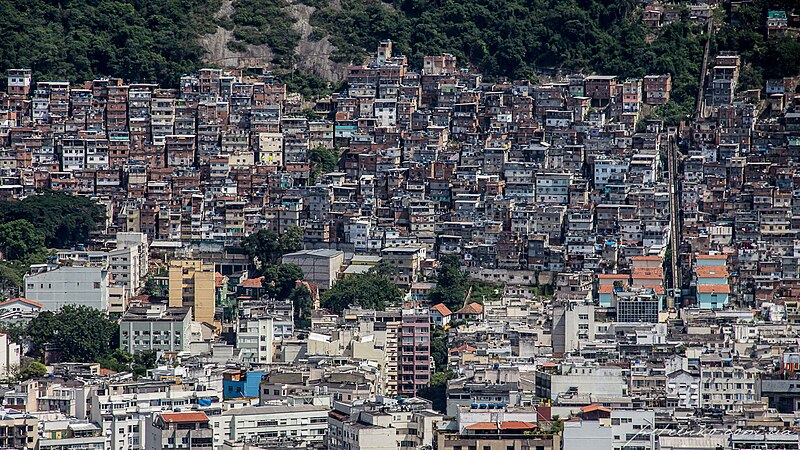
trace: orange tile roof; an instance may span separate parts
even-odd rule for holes
[[[696,259],[717,260],[727,260],[727,255],[698,255],[697,254]]]
[[[218,272],[215,272],[215,286],[218,287],[222,287],[222,286],[224,282],[225,276]]]
[[[0,306],[3,306],[17,302],[19,302],[27,304],[35,307],[42,308],[44,304],[27,299],[23,297],[16,297],[18,298],[13,298],[0,303]]]
[[[639,279],[659,279],[663,278],[663,274],[661,268],[637,268],[633,270],[633,274],[632,276],[634,280]]]
[[[209,417],[203,412],[181,412],[179,413],[162,413],[161,416],[164,421],[168,423],[181,423],[209,421]]]
[[[500,430],[524,430],[535,429],[536,425],[528,422],[518,421],[509,421],[500,423]]]
[[[478,315],[483,313],[483,306],[478,303],[471,303],[456,311],[456,314],[463,314]]]
[[[623,280],[627,280],[630,276],[628,274],[599,274],[597,275],[598,279]]]
[[[581,411],[585,413],[596,411],[600,411],[610,413],[611,409],[606,408],[596,404],[593,404],[582,407],[581,406]]]
[[[695,272],[698,278],[727,278],[729,274],[726,266],[695,266]]]
[[[632,256],[631,259],[633,261],[662,261],[662,258],[658,256]]]
[[[466,426],[465,429],[470,430],[497,430],[497,424],[493,422],[477,422],[477,423]]]
[[[472,352],[478,349],[475,348],[466,344],[449,350],[450,353],[467,352]]]
[[[264,285],[262,283],[264,278],[262,275],[261,277],[253,278],[249,278],[241,282],[240,285],[241,287],[252,288],[256,288],[261,287]]]
[[[726,294],[729,293],[729,285],[725,284],[701,284],[697,286],[697,293],[722,293]]]
[[[440,313],[439,314],[443,316],[447,316],[451,315],[451,312],[447,306],[442,303],[439,303],[439,304],[432,306],[431,309],[436,311]]]
[[[602,285],[600,286],[599,287],[599,293],[604,294],[609,294],[613,292],[614,290],[614,286],[612,285]]]
[[[663,286],[659,285],[644,285],[643,287],[648,289],[652,289],[653,290],[655,294],[661,295],[665,294],[665,290]]]

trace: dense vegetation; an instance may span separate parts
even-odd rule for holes
[[[0,202],[0,266],[0,298],[16,294],[22,282],[23,276],[32,264],[44,263],[48,254],[47,248],[67,248],[79,243],[86,243],[91,233],[103,219],[104,213],[102,207],[89,199],[58,193],[49,193],[29,197],[21,201]]]
[[[237,0],[234,4],[234,10],[229,19],[220,20],[222,26],[232,30],[236,40],[228,44],[232,50],[240,51],[245,48],[238,44],[244,43],[254,45],[260,45],[267,44],[275,55],[273,62],[282,66],[288,66],[292,61],[299,35],[292,27],[294,20],[285,10],[286,3],[282,0]]]
[[[44,238],[44,244],[49,247],[56,248],[65,248],[87,241],[91,232],[96,230],[99,223],[103,222],[105,213],[102,207],[90,199],[59,193],[48,193],[31,196],[19,201],[0,202],[0,224],[5,224],[13,221],[24,220],[33,225]]]
[[[136,81],[156,81],[173,86],[177,85],[181,74],[193,71],[200,67],[203,50],[195,38],[212,30],[213,13],[219,8],[219,0],[169,0],[159,1],[137,0],[69,0],[65,1],[31,0],[29,1],[0,3],[0,32],[4,38],[0,42],[0,68],[24,67],[33,68],[36,79],[64,79],[79,82],[103,75],[121,77]]]
[[[412,65],[420,67],[423,55],[453,53],[460,61],[472,64],[488,77],[532,78],[543,69],[567,71],[593,71],[629,77],[639,77],[649,73],[669,73],[673,75],[675,105],[663,115],[676,116],[689,114],[696,94],[703,47],[702,27],[681,23],[672,24],[651,37],[639,19],[635,0],[397,0],[390,6],[379,1],[343,0],[341,8],[323,7],[312,16],[312,24],[329,38],[338,48],[337,58],[342,61],[359,60],[382,39],[392,39],[398,51],[409,56]]]
[[[42,375],[42,365],[34,360],[42,359],[49,346],[58,353],[60,361],[73,362],[99,362],[102,367],[116,371],[128,371],[140,376],[145,374],[147,369],[154,366],[156,357],[155,353],[150,351],[132,355],[118,348],[119,323],[109,319],[103,312],[89,307],[68,305],[57,311],[44,311],[26,324],[22,323],[0,324],[0,330],[8,334],[14,342],[30,344],[30,355],[34,362],[28,361],[19,369],[18,379],[34,378]]]
[[[800,75],[800,41],[796,38],[781,36],[774,34],[767,36],[766,19],[768,10],[774,9],[790,11],[798,6],[796,0],[754,0],[753,2],[740,4],[736,11],[731,11],[729,2],[726,6],[726,19],[716,34],[714,42],[716,50],[732,50],[740,52],[744,63],[740,78],[741,89],[763,88],[765,80]]]
[[[320,175],[334,171],[338,169],[340,156],[338,149],[330,149],[323,147],[316,147],[309,150],[308,157],[311,164],[311,176],[312,180],[316,180]]]
[[[246,237],[242,242],[242,246],[246,254],[250,257],[252,264],[256,269],[256,275],[264,275],[270,266],[278,264],[281,258],[284,254],[295,252],[302,249],[302,244],[303,230],[297,227],[291,227],[284,233],[280,235],[269,230],[263,229]]]
[[[398,306],[404,295],[390,280],[384,269],[380,266],[365,273],[348,276],[338,282],[321,297],[321,306],[338,314],[349,307],[360,307],[382,311],[389,306]]]

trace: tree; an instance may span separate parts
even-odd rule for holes
[[[17,377],[18,381],[24,381],[32,379],[37,379],[47,375],[48,371],[45,365],[37,361],[25,358],[23,362],[21,363]]]
[[[431,358],[434,362],[435,372],[448,371],[448,354],[449,350],[448,343],[447,334],[443,328],[438,326],[432,327],[431,340]]]
[[[467,275],[460,269],[460,259],[458,255],[445,255],[439,259],[439,268],[437,272],[437,286],[429,292],[429,299],[432,304],[444,303],[451,310],[456,311],[462,307],[466,296],[469,282]]]
[[[321,174],[331,172],[337,169],[339,165],[339,151],[320,146],[314,148],[309,151],[308,157],[312,167],[312,178],[315,178]]]
[[[263,274],[269,266],[279,263],[281,257],[285,254],[299,251],[302,247],[303,232],[301,228],[297,227],[291,227],[283,234],[279,235],[269,230],[263,229],[246,237],[242,242],[245,253],[250,257],[259,274]]]
[[[22,219],[19,219],[0,224],[0,249],[7,260],[23,260],[33,254],[42,252],[44,249],[44,236],[28,220]]]
[[[281,256],[285,254],[296,252],[303,248],[303,229],[299,227],[290,227],[280,236],[279,245]]]
[[[165,290],[163,286],[160,286],[152,275],[148,275],[144,285],[143,292],[148,295],[156,297],[162,297],[166,296]]]
[[[419,390],[416,394],[420,397],[430,400],[434,409],[439,411],[445,413],[447,408],[447,395],[446,397],[447,382],[452,379],[456,378],[456,374],[452,371],[436,372],[432,375],[430,383],[428,387]]]
[[[19,322],[4,322],[0,324],[0,332],[1,332],[9,336],[9,339],[15,343],[22,344],[24,339],[27,337],[27,327],[25,323]]]
[[[387,277],[370,272],[346,277],[338,282],[322,296],[321,302],[323,307],[337,313],[341,313],[347,307],[355,306],[382,311],[388,306],[397,304],[402,300],[403,294]]]
[[[295,315],[294,320],[295,324],[295,328],[301,329],[310,327],[310,320],[313,307],[313,303],[311,297],[311,293],[303,283],[291,291],[290,298],[292,301]]]
[[[62,360],[78,362],[96,362],[112,353],[112,349],[117,347],[119,325],[110,319],[102,312],[96,309],[83,306],[68,305],[57,311],[44,311],[30,321],[26,330],[27,335],[31,337],[32,354],[41,355],[48,344],[58,346]]]
[[[97,229],[98,225],[105,219],[105,212],[103,208],[93,201],[86,198],[73,196],[61,193],[46,193],[39,195],[34,195],[19,201],[0,202],[0,223],[6,223],[22,219],[27,220],[44,237],[44,245],[53,248],[62,248],[87,242],[91,232]]]
[[[297,281],[303,280],[304,275],[302,269],[298,266],[294,264],[279,264],[268,267],[264,274],[264,278],[262,282],[270,296],[275,299],[282,300],[288,299],[293,291],[296,287]]]
[[[117,349],[97,361],[105,368],[117,372],[128,372],[132,373],[137,377],[141,377],[146,375],[148,369],[154,368],[156,363],[157,355],[155,350],[150,350],[137,353],[133,355],[122,349]]]

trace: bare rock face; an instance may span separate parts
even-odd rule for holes
[[[310,23],[310,18],[316,8],[300,4],[293,4],[288,7],[288,11],[296,20],[294,27],[301,37],[296,50],[297,54],[297,68],[304,71],[313,73],[322,78],[333,81],[340,81],[346,74],[347,65],[333,62],[330,58],[336,50],[335,46],[331,44],[327,38],[316,40],[311,39],[313,28]]]
[[[200,43],[207,53],[205,61],[216,66],[238,68],[269,67],[274,56],[272,50],[266,45],[247,45],[247,49],[242,52],[233,51],[227,47],[228,42],[234,40],[232,31],[227,30],[221,27],[217,27],[215,33],[206,35],[200,39]]]
[[[310,18],[315,10],[313,7],[297,3],[298,4],[287,4],[286,10],[296,21],[293,26],[300,36],[296,49],[295,62],[295,68],[303,71],[312,73],[324,79],[332,81],[339,81],[346,76],[347,64],[337,63],[330,60],[337,48],[326,38],[320,39],[312,39],[313,29],[310,23]],[[236,51],[228,48],[228,43],[234,41],[233,32],[218,26],[214,33],[205,35],[200,38],[199,42],[206,52],[205,62],[215,66],[237,68],[256,68],[260,67],[273,68],[272,62],[274,54],[268,45],[246,45],[246,51]],[[215,15],[219,18],[230,17],[234,10],[233,0],[226,0]],[[338,7],[338,1],[333,0],[331,6]]]

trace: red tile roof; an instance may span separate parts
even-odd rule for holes
[[[220,273],[216,271],[215,276],[215,286],[218,287],[222,287],[223,284],[226,277]]]
[[[720,293],[729,294],[729,285],[725,284],[701,284],[697,286],[697,293]]]
[[[243,281],[239,284],[239,286],[247,288],[259,288],[263,286],[263,281],[264,277],[262,275],[261,277],[253,278],[249,278]]]
[[[609,294],[613,292],[614,290],[614,286],[612,285],[602,285],[600,286],[599,287],[599,293],[604,294]]]
[[[728,278],[729,275],[726,266],[695,266],[695,272],[698,278]]]
[[[477,423],[466,426],[465,429],[470,430],[497,430],[497,424],[493,422],[477,422]]]
[[[611,409],[603,407],[599,405],[595,404],[590,404],[592,405],[588,405],[581,408],[581,411],[585,413],[596,411],[600,411],[610,413]]]
[[[200,422],[206,422],[209,420],[207,416],[204,412],[181,412],[179,413],[162,413],[161,416],[164,421],[168,423],[177,423]]]
[[[631,259],[633,261],[662,261],[662,258],[658,256],[632,256]]]
[[[447,316],[451,315],[451,312],[447,306],[442,303],[439,303],[439,304],[432,306],[431,309],[436,311],[440,313],[439,314],[443,316]]]
[[[663,276],[661,268],[634,268],[632,276],[634,280],[641,279],[659,279],[663,278]]]
[[[500,423],[500,430],[526,430],[535,429],[536,425],[528,422],[518,421],[509,421]]]
[[[630,275],[626,274],[599,274],[597,275],[598,279],[623,280],[628,280]]]
[[[644,285],[643,287],[648,289],[652,289],[656,295],[663,295],[665,294],[665,290],[663,286],[659,285]]]
[[[471,303],[456,311],[456,314],[479,315],[483,313],[483,306],[478,303]]]
[[[478,349],[475,348],[466,344],[449,350],[450,353],[467,352],[472,352]]]
[[[0,303],[0,307],[8,305],[13,303],[18,302],[24,303],[35,307],[42,308],[43,304],[28,299],[21,297],[17,297],[19,298],[13,298]]]
[[[699,255],[695,258],[697,259],[704,260],[727,260],[727,255]]]

